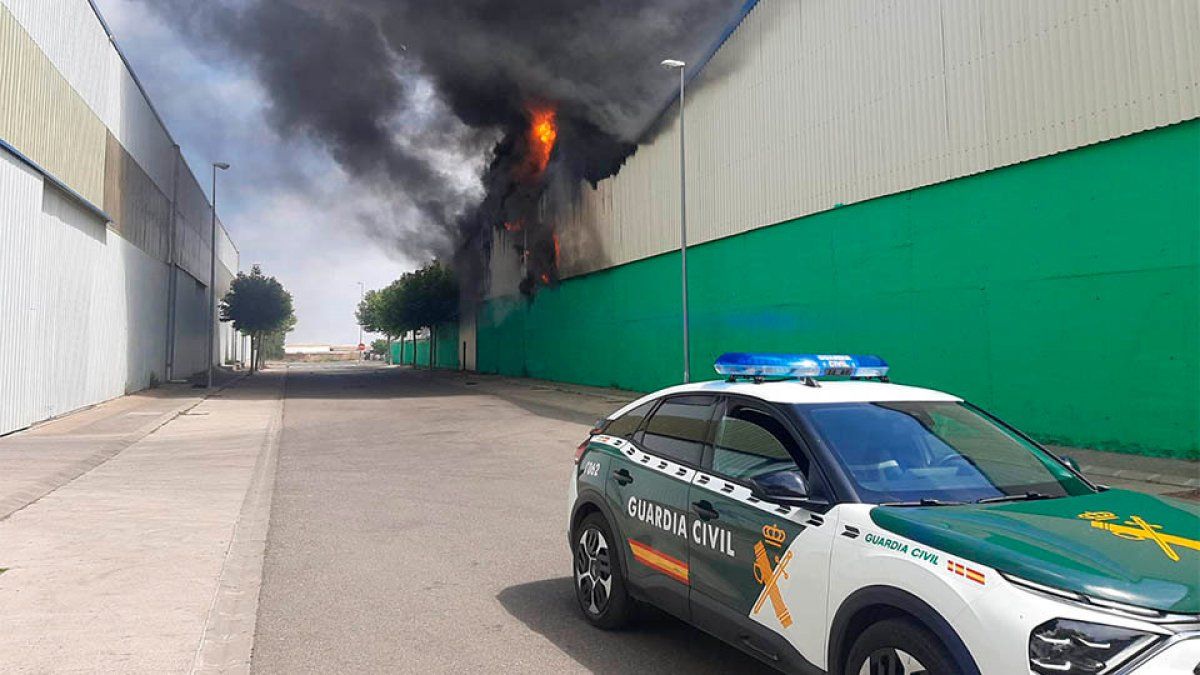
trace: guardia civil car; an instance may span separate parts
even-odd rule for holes
[[[623,625],[640,602],[655,605],[784,671],[858,674],[1200,674],[1200,514],[1193,504],[1094,485],[1073,466],[986,412],[944,392],[889,383],[887,363],[874,356],[725,354],[715,366],[728,380],[677,386],[641,398],[601,421],[578,450],[570,488],[569,533],[578,601],[586,620],[604,629]]]

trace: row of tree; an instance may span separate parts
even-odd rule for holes
[[[291,295],[276,278],[263,275],[260,266],[253,265],[250,274],[239,272],[220,304],[220,321],[232,323],[235,330],[251,337],[251,371],[259,370],[264,357],[281,358],[285,334],[293,329],[296,323]]]
[[[436,332],[439,325],[456,319],[458,310],[458,286],[453,272],[437,260],[415,271],[406,273],[386,287],[366,292],[356,311],[357,322],[368,332],[383,334],[386,339],[388,354],[394,340],[411,332],[415,335],[423,329],[428,329],[430,338],[430,367],[436,362]]]

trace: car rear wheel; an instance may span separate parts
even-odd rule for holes
[[[845,675],[954,675],[957,671],[945,647],[937,637],[919,624],[907,619],[894,618],[880,621],[868,627],[854,643],[846,662]]]
[[[615,539],[607,522],[601,514],[593,513],[583,519],[576,528],[573,538],[574,543],[574,556],[573,573],[576,596],[585,617],[594,625],[608,629],[617,628],[624,625],[629,621],[633,608],[632,600],[628,596],[620,560],[619,542]]]

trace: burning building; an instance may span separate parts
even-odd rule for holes
[[[687,61],[687,185],[692,373],[703,373],[723,350],[877,351],[894,362],[896,376],[964,394],[1047,439],[1065,443],[1185,455],[1200,453],[1200,369],[1198,312],[1200,67],[1193,48],[1200,21],[1195,2],[1074,2],[814,0],[446,0],[435,4],[416,0],[247,0],[235,3],[141,0],[188,23],[204,46],[217,40],[255,69],[270,98],[272,121],[284,134],[316,138],[359,184],[373,187],[392,207],[361,219],[379,242],[413,259],[452,258],[464,288],[459,325],[439,328],[439,365],[646,390],[681,379],[679,134],[675,75],[657,66],[664,57]],[[1131,386],[1114,353],[1154,384]],[[445,166],[468,168],[466,182]]]
[[[1200,67],[1178,25],[1200,26],[1195,7],[1172,3],[1053,4],[762,0],[748,3],[711,58],[688,68],[687,159],[692,374],[708,373],[714,356],[726,350],[871,351],[890,358],[898,377],[961,393],[1049,440],[1068,444],[1196,456],[1200,427],[1198,293],[1200,234],[1200,95]],[[563,158],[552,141],[569,133],[551,107],[531,107],[523,122],[528,152],[523,170],[502,169],[512,184],[497,218],[474,235],[482,269],[477,297],[466,299],[456,349],[469,369],[647,391],[681,380],[679,254],[679,135],[677,110],[669,106],[639,139],[639,147],[597,178],[554,169]],[[1122,370],[1104,367],[1118,353],[1131,359],[1150,386],[1131,388]],[[664,97],[673,91],[672,74],[658,70]],[[1136,422],[1147,415],[1161,421],[1150,429]]]

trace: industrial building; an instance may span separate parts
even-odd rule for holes
[[[894,379],[956,392],[1050,443],[1180,457],[1198,457],[1200,440],[1200,5],[1192,0],[1028,0],[762,0],[747,2],[743,16],[707,62],[690,68],[686,107],[691,353],[693,379],[712,378],[713,359],[725,350],[880,353],[893,365]],[[616,175],[595,185],[582,184],[568,203],[543,203],[561,240],[560,283],[546,285],[528,298],[504,281],[519,264],[519,246],[503,228],[493,232],[490,288],[482,306],[464,305],[460,324],[443,331],[445,365],[492,372],[646,391],[681,381],[679,115],[667,110],[664,131],[645,142]],[[678,76],[663,70],[664,93]]]
[[[171,379],[182,379],[207,369],[209,363],[240,359],[243,344],[226,324],[218,324],[219,346],[209,354],[209,301],[212,206],[95,8],[86,0],[0,0],[0,434]],[[239,267],[238,252],[224,227],[217,225],[216,297],[222,296]]]

